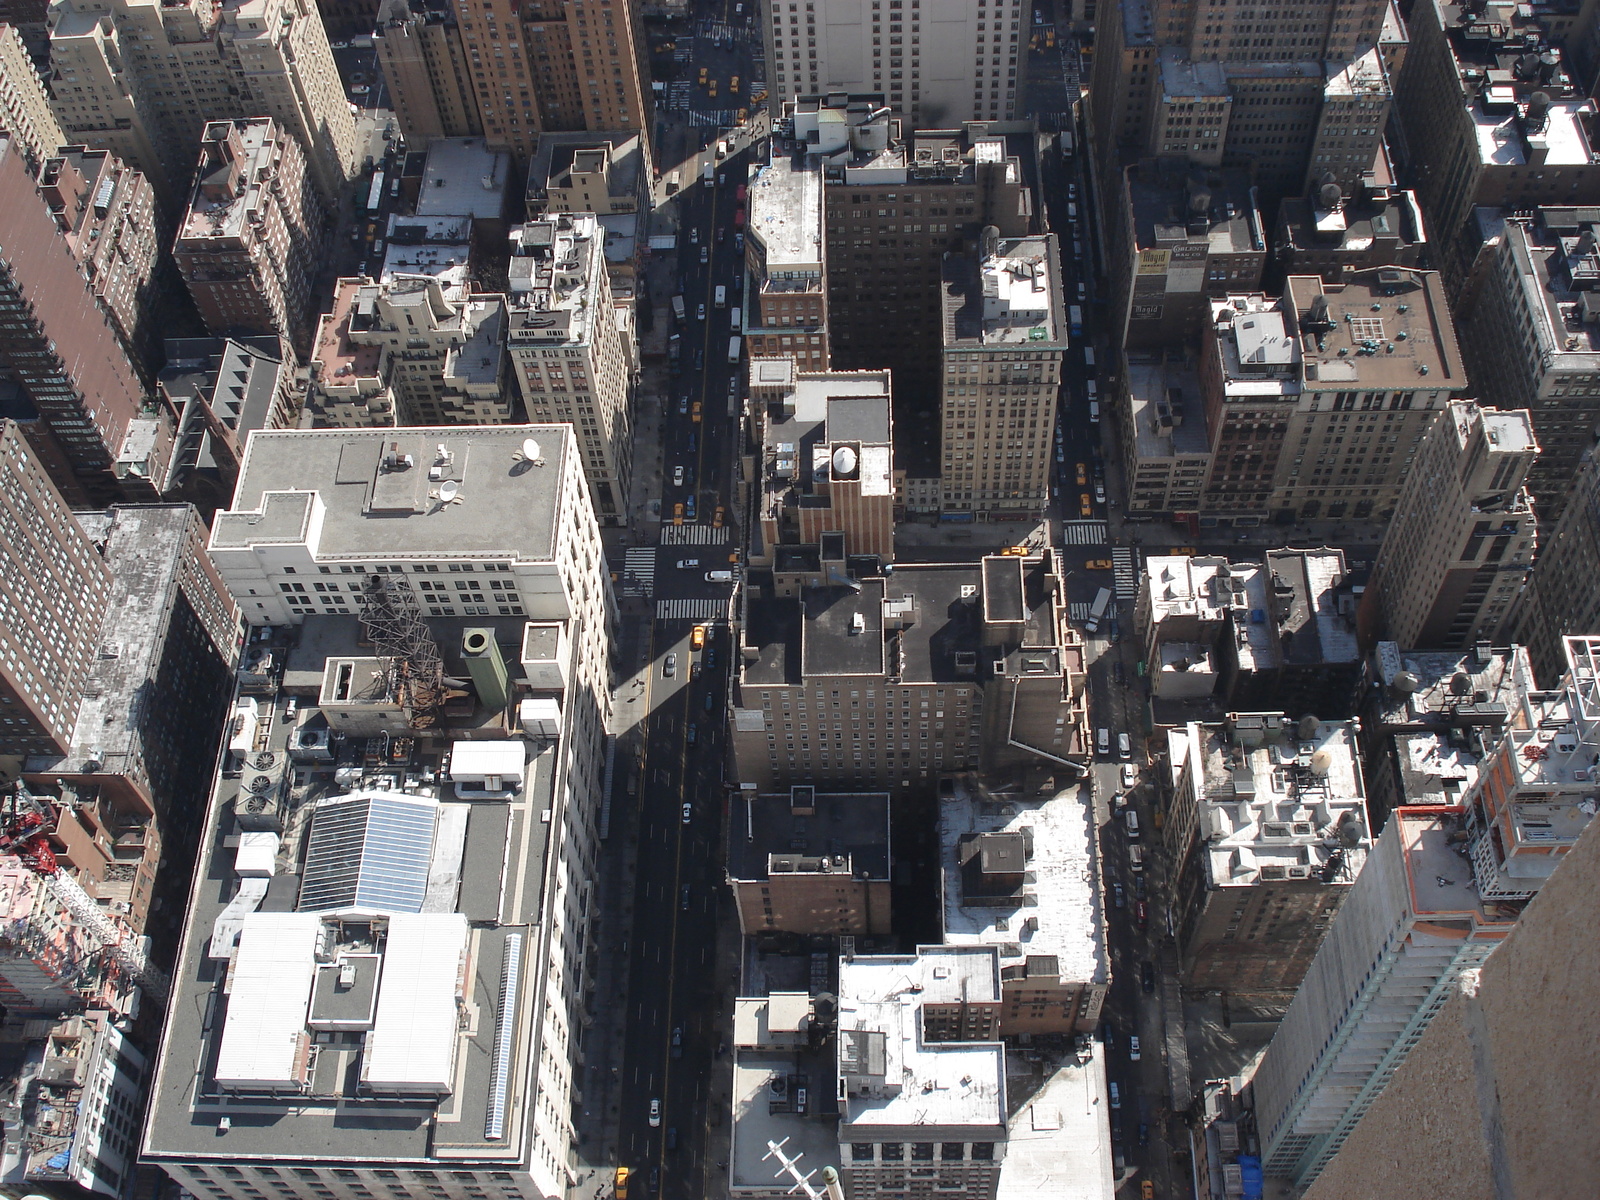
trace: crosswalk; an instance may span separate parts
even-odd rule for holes
[[[704,37],[717,44],[731,45],[735,36],[733,28],[726,22],[717,20],[703,20],[697,23],[695,30],[695,36]]]
[[[1090,520],[1086,521],[1063,521],[1063,545],[1102,545],[1108,540],[1108,524],[1103,520]]]
[[[691,109],[686,113],[689,124],[728,128],[734,127],[737,123],[737,109],[725,108],[710,110]]]
[[[729,539],[730,531],[729,527],[715,528],[703,525],[664,525],[661,532],[661,545],[710,545],[725,544]]]
[[[728,618],[729,613],[729,601],[725,598],[676,598],[656,601],[656,620],[677,620],[708,621]]]
[[[1135,553],[1131,548],[1118,546],[1112,548],[1112,556],[1115,594],[1118,600],[1129,600],[1137,597],[1139,586]]]
[[[623,595],[649,598],[653,595],[654,579],[657,555],[655,547],[631,547],[626,550],[623,570],[619,589]]]
[[[1087,601],[1071,601],[1069,605],[1069,619],[1072,623],[1080,625],[1088,620],[1091,614],[1092,604]]]

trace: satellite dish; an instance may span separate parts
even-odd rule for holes
[[[460,490],[460,485],[458,481],[448,480],[441,483],[439,490],[439,496],[442,502],[447,504],[452,502],[458,497]]]
[[[1392,686],[1397,693],[1404,694],[1411,694],[1417,691],[1420,685],[1420,680],[1417,674],[1408,670],[1403,670],[1395,674]]]
[[[1326,776],[1330,771],[1333,764],[1334,757],[1331,751],[1326,748],[1320,748],[1311,755],[1310,762],[1310,768],[1313,774],[1320,776]]]
[[[521,452],[524,458],[530,461],[534,460],[540,457],[540,448],[537,442],[534,438],[530,437],[523,440],[521,448]]]
[[[840,446],[835,451],[832,457],[832,464],[835,477],[845,479],[854,476],[857,466],[857,453],[851,446]]]

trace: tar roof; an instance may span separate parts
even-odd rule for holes
[[[548,561],[553,551],[557,523],[561,518],[562,477],[572,429],[566,425],[423,427],[386,430],[258,431],[250,435],[232,509],[216,516],[211,544],[214,549],[240,549],[257,544],[307,544],[319,559],[398,557],[511,557],[524,561]],[[383,463],[394,454],[411,457],[411,465],[388,469]],[[458,502],[443,503],[443,485],[453,481]],[[447,451],[449,463],[435,463],[440,445]],[[314,519],[313,493],[321,503],[320,523]],[[523,452],[530,439],[538,447],[532,459]],[[434,465],[442,467],[439,481],[429,478]]]
[[[889,798],[887,793],[821,793],[801,788],[804,804],[797,802],[792,793],[736,796],[732,802],[729,844],[729,875],[738,880],[766,879],[770,860],[774,856],[798,860],[847,855],[849,868],[857,878],[887,879],[889,863]],[[802,816],[793,811],[801,806],[807,810]]]

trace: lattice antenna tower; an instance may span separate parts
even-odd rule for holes
[[[361,620],[378,656],[386,660],[390,683],[407,713],[409,725],[418,730],[437,725],[445,698],[443,663],[436,642],[423,619],[413,591],[401,581],[382,574],[368,574],[363,581]]]

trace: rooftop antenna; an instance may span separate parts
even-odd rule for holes
[[[802,1193],[810,1200],[842,1200],[843,1193],[838,1182],[837,1173],[828,1167],[823,1173],[825,1186],[820,1188],[810,1182],[816,1171],[800,1172],[800,1158],[804,1155],[788,1156],[783,1149],[789,1139],[787,1137],[779,1141],[767,1140],[768,1152],[762,1159],[776,1158],[780,1167],[774,1174],[775,1180],[786,1174],[795,1182],[788,1190],[789,1194]]]
[[[365,632],[374,645],[377,656],[386,659],[389,678],[413,729],[426,729],[438,726],[445,697],[443,662],[429,627],[423,621],[416,598],[408,584],[387,575],[366,575],[363,585],[361,619]]]

